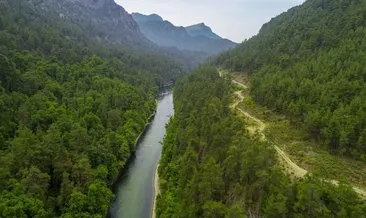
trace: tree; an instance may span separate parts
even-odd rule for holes
[[[18,75],[15,69],[13,64],[5,55],[1,54],[0,55],[0,73],[1,71],[0,78],[0,83],[5,89],[9,91],[13,91],[16,89],[18,80],[19,80]]]
[[[97,182],[90,185],[88,189],[88,195],[87,197],[89,206],[88,206],[91,213],[91,214],[103,216],[103,215],[107,214],[108,209],[110,205],[110,203],[112,199],[112,193],[109,189],[105,184],[101,182]]]
[[[43,173],[37,168],[33,166],[32,165],[29,169],[24,172],[23,173],[23,177],[22,182],[21,180],[25,192],[30,194],[39,199],[45,199],[48,188],[50,177],[47,173]]]

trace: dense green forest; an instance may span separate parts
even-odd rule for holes
[[[173,83],[196,63],[201,54],[181,53],[174,50],[162,50],[128,34],[120,36],[118,31],[113,37],[133,40],[129,43],[113,42],[105,35],[104,20],[94,20],[87,10],[73,1],[67,1],[67,5],[80,19],[68,20],[55,9],[65,7],[64,1],[48,0],[0,0],[0,217],[105,217],[113,197],[110,188],[136,148],[136,139],[144,129],[148,118],[155,111],[157,94],[164,86]],[[345,181],[336,186],[313,176],[294,181],[283,170],[271,145],[245,131],[245,124],[230,108],[232,92],[230,81],[220,78],[215,68],[203,66],[178,81],[174,93],[175,116],[168,125],[159,172],[161,179],[161,193],[157,200],[157,217],[164,217],[354,217],[363,217],[366,213],[366,205]],[[366,3],[361,0],[307,0],[305,4],[290,10],[265,25],[257,36],[245,42],[237,49],[220,56],[215,63],[227,68],[248,73],[252,76],[252,93],[256,101],[291,116],[295,122],[301,122],[313,137],[322,140],[333,150],[366,159],[366,89],[365,85],[366,53]],[[102,12],[92,8],[95,18],[111,19]]]
[[[149,116],[154,112],[159,88],[165,84],[172,82],[183,73],[182,66],[166,56],[153,53],[144,53],[127,50],[122,46],[103,43],[81,31],[81,27],[52,15],[52,11],[45,12],[26,1],[1,1],[0,30],[0,194],[0,217],[104,217],[107,213],[112,197],[110,186],[115,180],[135,148],[135,140],[142,131]]]
[[[366,160],[366,61],[366,2],[362,0],[349,1],[345,0],[308,0],[302,5],[291,9],[287,12],[282,14],[263,26],[258,35],[246,41],[237,48],[219,57],[216,63],[230,69],[248,74],[252,76],[251,92],[256,102],[292,117],[294,122],[301,124],[313,138],[323,141],[330,150],[354,156]]]
[[[157,217],[218,217],[234,218],[245,217],[363,217],[366,213],[366,205],[357,195],[348,184],[341,183],[338,187],[317,178],[309,176],[299,181],[291,181],[277,162],[276,153],[271,145],[252,136],[244,130],[245,124],[230,108],[232,91],[230,81],[220,78],[215,68],[207,67],[201,67],[178,82],[174,90],[174,102],[175,114],[168,126],[159,169],[161,193],[157,200]]]

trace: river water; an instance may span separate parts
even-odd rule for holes
[[[144,135],[139,141],[136,153],[136,157],[130,162],[127,170],[117,183],[116,198],[111,207],[109,213],[110,217],[115,218],[149,218],[151,214],[153,203],[153,184],[155,169],[160,158],[162,149],[161,143],[163,140],[165,133],[165,126],[169,121],[174,112],[173,107],[173,97],[172,93],[165,93],[159,98],[156,114]]]

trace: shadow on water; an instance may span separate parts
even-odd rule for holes
[[[119,173],[119,175],[116,180],[111,186],[111,189],[113,193],[117,193],[116,192],[120,184],[123,180],[123,178],[127,176],[128,175],[126,175],[129,169],[129,166],[133,165],[136,158],[136,151],[138,150],[140,142],[144,137],[151,127],[151,123],[154,118],[155,118],[156,112],[154,112],[148,120],[148,122],[146,126],[140,136],[137,138],[136,143],[136,148],[132,152],[126,163],[126,167],[122,168]],[[110,217],[110,210],[108,213],[108,217]],[[160,100],[160,95],[159,98]]]
[[[136,142],[136,151],[132,153],[125,168],[121,169],[119,177],[112,186],[112,190],[115,195],[115,198],[108,213],[108,217],[115,218],[146,218],[150,217],[153,197],[153,175],[161,154],[162,146],[160,143],[162,141],[165,134],[165,125],[169,122],[170,118],[173,114],[173,99],[171,90],[166,90],[159,95],[157,108],[155,115],[151,117],[148,124],[143,132]]]

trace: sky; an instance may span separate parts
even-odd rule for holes
[[[188,26],[202,22],[211,27],[213,31],[222,37],[227,38],[236,42],[241,42],[257,34],[263,24],[267,22],[272,18],[286,11],[292,7],[301,4],[305,0],[116,0],[116,2],[125,8],[129,13],[138,12],[144,14],[150,14],[155,13],[177,26]]]

